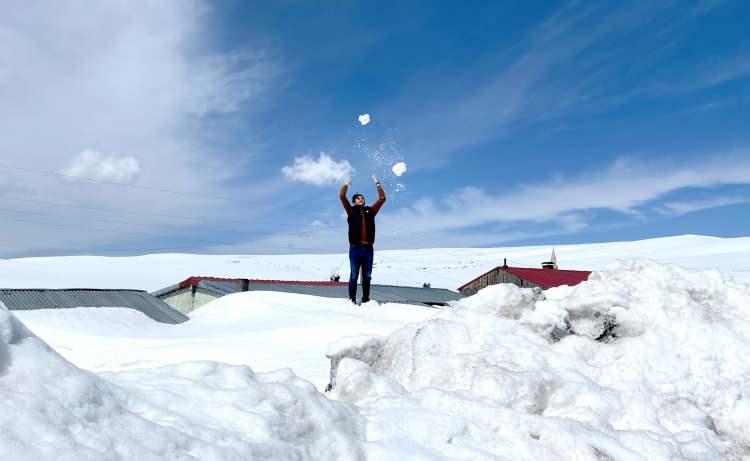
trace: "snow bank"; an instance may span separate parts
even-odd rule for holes
[[[576,288],[562,287],[541,293],[508,285],[491,286],[435,317],[400,329],[387,337],[372,361],[340,358],[333,395],[357,405],[368,420],[369,459],[503,459],[524,460],[557,459],[595,460],[750,459],[750,304],[750,289],[725,279],[717,271],[695,272],[647,261],[615,262]]]
[[[346,405],[328,400],[309,383],[298,378],[289,370],[263,374],[253,372],[250,368],[209,362],[195,362],[160,368],[107,374],[105,379],[72,365],[46,345],[0,304],[0,459],[16,460],[191,459],[209,460],[254,459],[362,459],[362,449],[359,418]]]
[[[139,368],[152,368],[192,361],[214,361],[230,364],[251,366],[254,371],[264,372],[291,367],[297,376],[314,384],[322,391],[328,385],[330,360],[325,357],[330,342],[343,335],[373,334],[385,336],[411,322],[420,321],[438,312],[435,308],[394,304],[377,305],[373,302],[355,308],[346,300],[273,292],[242,292],[220,298],[192,312],[190,321],[177,325],[161,324],[132,309],[106,308],[84,308],[57,310],[14,311],[14,315],[65,358],[77,366],[95,372],[116,372]]]

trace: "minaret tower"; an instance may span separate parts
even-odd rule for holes
[[[551,257],[550,261],[551,261],[553,265],[553,269],[557,270],[558,268],[557,260],[554,248],[553,248]]]

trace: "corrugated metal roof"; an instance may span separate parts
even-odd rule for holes
[[[371,298],[379,302],[388,302],[427,305],[445,305],[450,301],[455,301],[464,297],[464,295],[445,289],[395,286],[372,284],[371,289]],[[300,283],[296,281],[262,281],[260,284],[252,280],[248,286],[248,291],[269,291],[291,293],[333,298],[348,298],[348,283],[337,282]],[[228,282],[202,281],[199,286],[221,295],[235,293],[240,291],[235,283]],[[358,288],[358,293],[361,297],[362,291],[361,284]]]
[[[292,285],[315,286],[348,286],[348,282],[324,281],[305,281],[289,280],[267,279],[250,279],[249,282],[251,284],[277,284]]]
[[[207,281],[203,280],[198,284],[198,288],[205,289],[211,292],[221,296],[238,292],[240,292],[239,286],[234,282]]]
[[[153,296],[160,297],[189,286],[203,289],[221,296],[242,291],[238,282],[244,280],[248,280],[248,291],[270,291],[292,293],[334,298],[348,298],[348,282],[316,281],[278,280],[244,279],[201,276],[195,276],[188,278],[177,284],[152,292]],[[371,289],[371,298],[379,302],[388,302],[425,305],[445,305],[450,301],[456,301],[466,296],[447,289],[379,285],[372,284]],[[358,288],[358,293],[361,297],[362,291],[361,284]]]
[[[165,295],[174,291],[181,289],[181,288],[180,284],[175,284],[155,291],[150,293],[153,296],[159,298],[163,295]]]
[[[130,308],[140,311],[154,320],[163,323],[177,324],[187,321],[188,317],[168,305],[161,300],[144,291],[136,290],[73,289],[0,289],[0,300],[11,310],[25,310],[88,307],[115,307]]]
[[[279,280],[277,279],[254,279],[232,278],[205,276],[191,276],[180,282],[176,286],[180,288],[193,287],[198,287],[201,283],[214,282],[224,284],[237,284],[244,281],[253,284],[274,284],[297,285],[328,286],[347,286],[348,282],[320,281]]]

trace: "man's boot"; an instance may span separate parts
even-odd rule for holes
[[[362,299],[362,303],[365,303],[370,301],[370,279],[369,279],[365,277],[362,284],[363,294]]]

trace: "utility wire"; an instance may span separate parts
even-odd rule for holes
[[[151,227],[156,227],[179,230],[202,231],[213,231],[231,233],[240,233],[247,234],[249,233],[267,235],[275,235],[279,232],[262,232],[234,229],[222,229],[202,227],[194,227],[164,224],[148,223],[103,219],[86,217],[85,220],[94,222],[109,223],[138,226]],[[79,219],[73,216],[27,210],[10,209],[0,208],[0,211],[54,217],[66,219]],[[306,232],[312,231],[311,229],[307,229]]]
[[[102,211],[109,213],[118,213],[159,217],[163,218],[190,219],[196,221],[222,221],[249,224],[254,224],[264,221],[258,220],[228,219],[220,218],[212,218],[200,216],[190,216],[160,213],[151,213],[146,211],[123,210],[112,208],[95,207],[84,205],[76,205],[69,203],[50,202],[42,200],[36,200],[13,197],[0,197],[0,200],[5,200],[17,202],[34,203],[40,205],[46,205],[69,208],[77,208],[85,210]],[[285,223],[272,223],[278,226],[299,226],[299,224]]]
[[[96,251],[116,253],[121,252],[125,253],[130,252],[160,252],[177,250],[181,250],[201,248],[205,248],[205,245],[189,245],[185,246],[163,247],[150,247],[146,248],[142,247],[130,248],[96,248]],[[275,250],[287,250],[291,251],[298,250],[317,252],[321,252],[320,248],[315,248],[299,247],[295,245],[253,245],[254,248],[270,249]],[[68,251],[79,253],[82,251],[90,251],[88,250],[72,250],[68,249]],[[328,252],[325,254],[336,254],[334,253]],[[253,243],[251,241],[241,243]],[[265,256],[263,255],[253,255],[256,256]]]
[[[72,208],[113,213],[117,213],[158,217],[204,221],[210,221],[245,224],[255,224],[264,223],[276,226],[286,226],[299,227],[300,223],[293,223],[277,222],[269,220],[242,220],[223,218],[217,218],[190,216],[150,212],[88,206],[38,200],[13,197],[0,197],[0,200],[12,201],[30,203],[59,207]],[[331,225],[323,225],[319,227],[335,227]]]
[[[62,173],[60,172],[40,170],[30,168],[13,166],[5,164],[0,164],[0,168],[10,169],[12,170],[42,174],[96,183],[106,184],[155,191],[187,196],[217,200],[228,200],[237,201],[229,197],[217,197],[194,193],[154,187],[121,182],[90,178]]]
[[[67,174],[54,171],[41,170],[4,164],[0,164],[0,168],[31,173],[60,177],[70,179],[117,186],[130,188],[147,190],[206,199],[251,205],[261,205],[267,202],[256,200],[239,200],[234,197],[220,197],[162,188],[144,185],[140,185],[85,177]],[[289,205],[285,208],[299,208],[309,206],[305,204],[299,205]]]
[[[142,237],[145,236],[161,238],[170,238],[170,235],[158,234],[148,234],[110,229],[104,229],[64,224],[5,217],[0,217],[0,220],[11,221],[35,224],[53,227],[68,228],[109,233],[115,233],[127,235],[133,235]],[[230,242],[219,242],[210,240],[187,238],[180,238],[183,240],[198,242],[204,242],[204,245],[196,247],[202,247],[224,245],[234,245],[247,243],[251,243],[256,241],[272,239],[281,236],[297,236],[310,235],[313,231],[303,231],[301,232],[277,233],[264,237],[238,242],[234,241]]]

